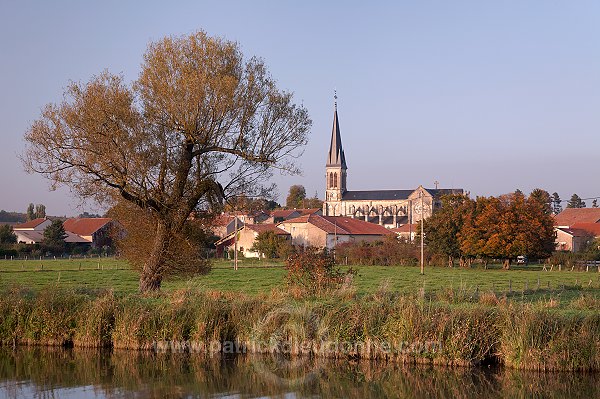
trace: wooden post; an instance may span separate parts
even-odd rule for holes
[[[540,279],[538,276],[537,281],[536,291],[537,290],[539,290],[540,286]]]

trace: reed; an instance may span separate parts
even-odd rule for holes
[[[314,357],[372,359],[404,363],[423,363],[468,366],[475,366],[491,362],[519,369],[546,370],[600,370],[600,315],[595,311],[596,299],[583,297],[569,310],[546,306],[543,302],[528,304],[499,299],[492,293],[468,294],[463,302],[457,301],[464,293],[451,293],[441,301],[426,295],[400,295],[383,286],[374,294],[360,296],[344,293],[300,298],[280,292],[252,295],[184,289],[147,296],[135,294],[120,296],[110,291],[90,291],[49,287],[39,291],[14,288],[0,292],[0,343],[7,346],[38,345],[121,348],[159,352],[178,352],[283,353],[287,355],[310,355]]]

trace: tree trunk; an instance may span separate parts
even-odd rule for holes
[[[453,266],[453,260],[454,260],[453,256],[450,255],[448,258],[448,265],[451,269]]]
[[[505,259],[503,263],[503,269],[505,270],[509,270],[510,268],[510,263],[511,263],[510,259]]]
[[[160,221],[157,224],[154,240],[154,244],[150,255],[144,265],[140,275],[139,289],[142,293],[160,290],[163,275],[164,257],[168,247],[168,242],[170,234],[164,222]]]

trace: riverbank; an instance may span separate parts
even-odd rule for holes
[[[0,341],[4,346],[41,345],[87,347],[106,347],[138,350],[228,353],[279,353],[321,357],[370,359],[403,363],[425,363],[445,365],[475,366],[494,363],[517,369],[544,370],[600,371],[600,300],[583,296],[570,309],[558,309],[552,300],[533,303],[518,303],[492,293],[475,293],[461,299],[458,294],[444,302],[438,296],[396,294],[382,289],[370,295],[358,295],[351,289],[337,291],[321,297],[304,297],[276,292],[250,296],[237,293],[208,292],[189,289],[144,296],[136,294],[117,296],[111,291],[48,287],[38,291],[14,288],[0,292]]]

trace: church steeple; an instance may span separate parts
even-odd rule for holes
[[[330,216],[336,216],[340,215],[341,209],[341,201],[347,190],[346,186],[347,166],[343,149],[342,144],[337,111],[337,102],[335,100],[333,125],[332,130],[330,146],[327,159],[326,168],[326,195],[324,207],[324,214]],[[337,100],[337,94],[333,97]]]
[[[347,169],[344,152],[343,150],[340,131],[338,119],[337,108],[337,100],[335,104],[332,132],[330,147],[327,160],[326,167],[334,166],[338,166]],[[337,95],[335,98],[337,99]]]

